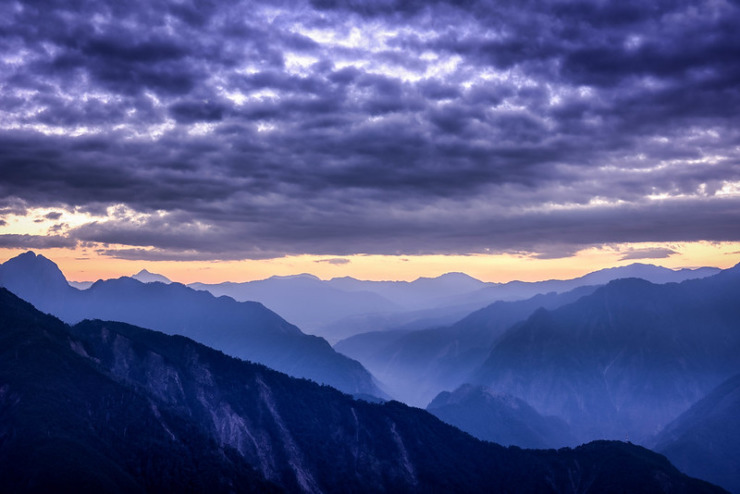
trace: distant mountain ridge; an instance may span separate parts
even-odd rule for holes
[[[645,441],[720,382],[740,370],[740,305],[736,302],[740,289],[740,268],[736,267],[707,278],[691,280],[678,284],[657,285],[638,279],[616,280],[573,303],[551,310],[541,309],[506,332],[493,347],[485,363],[469,377],[471,381],[522,398],[542,414],[560,416],[568,422],[581,440],[597,437],[630,439],[638,442]]]
[[[166,284],[172,283],[172,281],[166,277],[160,274],[152,273],[146,270],[147,269],[143,269],[130,277],[134,279],[143,283],[149,283],[158,282]]]
[[[228,282],[216,284],[194,283],[188,286],[201,290],[207,290],[217,296],[226,295],[241,301],[251,300],[260,302],[308,332],[324,337],[333,343],[359,333],[403,327],[417,329],[439,325],[435,320],[450,324],[470,313],[497,301],[513,301],[527,299],[539,294],[566,292],[581,286],[600,285],[619,278],[638,277],[656,283],[679,282],[687,279],[705,277],[718,273],[718,268],[705,268],[676,270],[644,264],[631,265],[601,270],[570,280],[551,280],[532,282],[513,281],[505,283],[483,282],[463,273],[448,273],[435,278],[422,278],[412,281],[364,281],[349,277],[335,278],[324,281],[312,275],[276,276],[263,280],[239,283]]]
[[[209,293],[191,289],[181,284],[145,283],[127,277],[111,280],[99,280],[84,292],[70,287],[58,267],[43,256],[25,253],[0,265],[0,284],[32,303],[40,310],[56,315],[66,322],[75,323],[88,318],[97,318],[125,322],[173,334],[185,335],[236,357],[261,363],[294,376],[303,377],[334,386],[349,394],[366,394],[384,397],[370,373],[357,362],[335,352],[325,340],[302,333],[298,328],[256,302],[237,302],[227,297],[215,297]]]
[[[395,402],[379,405],[358,401],[333,389],[289,377],[259,365],[239,361],[180,336],[170,336],[121,323],[87,320],[73,327],[40,312],[4,289],[0,289],[0,462],[0,485],[12,492],[68,491],[73,492],[396,492],[581,492],[584,484],[595,492],[629,492],[704,493],[723,492],[718,488],[683,475],[663,457],[637,446],[603,441],[560,451],[527,451],[478,441],[424,412]]]

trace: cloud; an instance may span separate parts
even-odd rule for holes
[[[46,236],[22,234],[0,234],[0,248],[33,248],[37,249],[60,248],[74,248],[77,244],[76,240],[65,236],[58,236],[54,235]]]
[[[343,265],[347,264],[351,262],[349,259],[341,258],[330,258],[328,259],[322,259],[314,261],[316,263],[327,263],[333,265]]]
[[[676,254],[678,253],[672,249],[664,248],[648,248],[644,249],[631,249],[622,256],[619,260],[653,259],[664,259]]]
[[[740,132],[737,125],[740,43],[736,34],[740,6],[726,1],[674,2],[394,2],[245,2],[162,3],[85,0],[74,6],[16,3],[6,8],[0,39],[0,198],[0,215],[8,208],[51,208],[105,211],[123,204],[131,214],[74,228],[67,234],[76,241],[116,245],[109,255],[175,258],[257,258],[298,253],[333,256],[367,253],[399,254],[528,251],[539,257],[568,255],[588,245],[634,241],[733,240],[740,222]]]
[[[43,217],[49,220],[58,220],[62,215],[62,213],[58,211],[53,211],[48,213]]]

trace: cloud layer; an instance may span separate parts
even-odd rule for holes
[[[544,256],[573,252],[588,245],[643,241],[740,240],[740,35],[740,4],[732,1],[610,2],[410,2],[406,1],[114,2],[82,1],[4,3],[0,10],[0,178],[0,221],[25,208],[54,208],[91,214],[91,222],[74,226],[56,224],[47,239],[0,234],[2,245],[68,245],[84,241],[120,258],[219,259],[262,258],[304,253],[331,256],[359,253],[404,254],[528,251]]]

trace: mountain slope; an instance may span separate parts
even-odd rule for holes
[[[602,285],[618,279],[637,278],[645,280],[655,284],[678,283],[692,279],[699,279],[715,275],[721,271],[717,268],[708,267],[693,269],[681,269],[677,270],[641,263],[634,263],[629,265],[603,269],[573,279],[561,280],[548,280],[533,282],[512,281],[507,283],[497,284],[491,284],[474,293],[468,295],[467,300],[501,300],[505,301],[526,299],[539,294],[554,292],[563,293],[582,286]]]
[[[511,396],[494,393],[490,388],[468,385],[464,385],[452,392],[441,392],[425,409],[445,422],[455,426],[480,439],[493,442],[507,446],[511,445],[527,448],[558,448],[575,444],[575,440],[562,420],[552,417],[543,417],[525,402]]]
[[[740,421],[740,375],[736,375],[721,384],[665,428],[651,444],[652,449],[665,455],[682,470],[692,475],[717,484],[735,493],[740,493]]]
[[[173,334],[181,334],[240,358],[255,361],[297,377],[303,377],[331,385],[345,392],[384,397],[369,373],[361,364],[334,351],[324,339],[304,334],[300,330],[260,304],[253,302],[237,302],[227,297],[215,297],[208,293],[191,289],[180,284],[144,283],[126,277],[113,280],[97,281],[88,290],[80,291],[70,287],[54,263],[43,257],[28,253],[0,265],[0,284],[17,294],[22,294],[40,310],[56,315],[66,322],[75,323],[88,317],[125,322]]]
[[[0,465],[0,485],[5,492],[138,492],[144,491],[175,492],[230,492],[234,489],[257,492],[273,490],[247,462],[233,451],[221,447],[191,424],[129,387],[122,385],[99,371],[93,361],[84,354],[83,343],[69,337],[69,328],[55,318],[42,314],[4,289],[0,289]]]
[[[86,321],[72,328],[40,313],[5,290],[0,290],[0,378],[0,457],[6,467],[0,473],[2,487],[19,492],[58,490],[126,492],[141,491],[269,491],[275,485],[290,492],[515,492],[722,492],[717,488],[679,473],[665,458],[639,447],[615,442],[597,442],[571,450],[528,451],[481,442],[445,424],[425,412],[392,402],[380,406],[356,400],[331,388],[282,375],[262,366],[239,361],[182,337],[165,335],[121,323]]]
[[[737,354],[740,350],[740,308],[736,298],[740,288],[740,269],[734,268],[709,278],[674,284],[656,285],[637,279],[618,280],[573,303],[551,311],[539,310],[526,321],[506,332],[493,348],[487,360],[471,378],[473,382],[522,398],[541,413],[563,417],[582,441],[597,438],[626,438],[641,441],[654,434],[720,382],[740,370]]]
[[[451,326],[412,331],[384,331],[357,335],[337,343],[335,349],[359,361],[384,383],[393,396],[411,405],[423,407],[440,392],[456,388],[464,383],[474,369],[481,365],[488,355],[492,346],[506,329],[515,323],[525,319],[539,308],[553,308],[570,303],[594,291],[597,287],[581,287],[566,293],[539,295],[523,301],[507,302],[496,302],[465,317]]]
[[[68,298],[76,292],[75,288],[70,287],[65,277],[56,264],[41,255],[37,255],[33,252],[29,251],[0,264],[0,286],[8,288],[14,293],[25,300],[32,301],[41,311],[53,313],[65,304]]]

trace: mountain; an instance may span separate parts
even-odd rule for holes
[[[227,297],[216,297],[206,292],[193,290],[178,283],[144,283],[127,277],[95,282],[88,290],[80,291],[70,287],[54,263],[43,257],[28,253],[0,265],[0,284],[20,296],[24,296],[40,310],[50,313],[69,323],[75,323],[88,318],[94,318],[119,321],[154,329],[170,334],[184,335],[234,356],[260,363],[297,377],[304,377],[333,386],[345,392],[385,397],[370,374],[361,364],[338,353],[323,339],[304,334],[300,330],[260,304],[253,302],[239,302]]]
[[[337,278],[324,282],[345,290],[362,290],[380,295],[403,307],[403,311],[362,314],[357,314],[336,320],[318,329],[316,333],[333,342],[366,332],[402,329],[424,329],[450,325],[467,315],[496,301],[512,301],[525,300],[540,294],[555,293],[565,293],[580,287],[601,285],[617,279],[635,277],[660,284],[710,276],[720,272],[717,268],[682,269],[676,270],[645,264],[632,264],[597,271],[578,278],[567,280],[549,280],[534,282],[513,281],[505,283],[485,283],[460,273],[449,273],[436,278],[421,278],[412,282],[389,282],[361,281],[350,278]]]
[[[675,271],[665,268],[641,264],[635,264],[600,271],[572,280],[550,280],[539,282],[486,283],[462,273],[449,273],[433,278],[422,278],[412,281],[363,281],[348,277],[322,280],[312,275],[276,276],[267,279],[240,283],[228,282],[215,284],[191,283],[190,288],[208,291],[217,297],[225,295],[240,301],[256,301],[263,304],[306,332],[323,337],[332,343],[364,332],[393,329],[423,329],[452,324],[466,315],[499,300],[510,301],[527,299],[538,294],[553,292],[562,293],[580,286],[603,284],[616,278],[639,277],[658,283],[673,282],[715,274],[718,270],[714,268],[687,269]],[[143,270],[132,277],[146,283],[157,281],[169,283],[167,278]],[[72,287],[86,289],[93,283],[85,282],[71,282]]]
[[[130,277],[134,279],[143,283],[149,283],[158,282],[166,284],[173,283],[168,278],[162,275],[150,272],[145,269],[143,269],[136,274]]]
[[[740,268],[736,267],[708,278],[658,285],[636,279],[617,280],[570,304],[550,311],[541,309],[502,335],[481,367],[470,376],[471,381],[523,399],[542,414],[558,416],[566,420],[580,441],[598,438],[627,438],[640,442],[653,435],[724,379],[740,371],[740,305],[736,301],[740,289]]]
[[[295,276],[281,277],[276,276],[265,280],[237,283],[228,282],[216,284],[193,283],[188,286],[197,290],[206,290],[216,296],[226,295],[239,301],[258,301],[311,334],[322,334],[321,327],[339,319],[360,314],[394,312],[400,310],[399,306],[377,294],[365,291],[350,292],[334,288],[327,283],[311,275],[304,274]]]
[[[20,297],[26,300],[43,300],[45,306],[61,306],[69,293],[73,291],[63,274],[57,265],[42,255],[37,255],[33,252],[29,251],[7,261],[0,265],[0,286],[7,287]]]
[[[640,447],[622,443],[599,441],[573,449],[529,451],[482,442],[443,423],[426,412],[393,402],[380,405],[356,400],[333,389],[286,376],[256,364],[240,361],[180,336],[171,336],[120,323],[87,320],[73,327],[41,313],[6,290],[0,289],[0,462],[0,485],[9,492],[81,491],[86,492],[272,492],[500,492],[723,492],[718,488],[683,475],[663,457]]]
[[[348,316],[325,325],[320,330],[320,334],[334,345],[338,342],[363,333],[399,331],[420,330],[451,325],[480,308],[480,304],[470,303],[452,307],[448,306],[420,310],[363,314]]]
[[[375,293],[401,306],[407,310],[417,310],[433,308],[442,305],[449,305],[444,301],[450,298],[472,293],[487,285],[486,283],[471,277],[463,273],[448,273],[434,278],[422,277],[410,282],[404,281],[363,281],[348,277],[331,279],[327,283],[332,287],[348,291],[365,291]]]
[[[245,492],[277,492],[277,486],[272,486],[231,448],[225,448],[164,402],[114,378],[85,351],[85,343],[71,336],[70,328],[56,318],[41,313],[6,290],[0,288],[0,465],[0,485],[3,492],[104,492],[113,493],[144,492],[232,492],[236,488]],[[125,365],[138,366],[137,362],[128,361]]]
[[[665,428],[651,443],[651,448],[663,454],[683,471],[721,486],[735,493],[740,493],[740,421],[740,375],[735,375],[720,385]]]
[[[72,287],[79,290],[85,290],[91,287],[94,283],[94,281],[74,281],[68,280],[68,284]]]
[[[639,278],[655,284],[676,283],[692,279],[699,279],[714,275],[720,272],[719,268],[705,267],[690,270],[686,268],[677,270],[641,263],[634,263],[629,265],[603,269],[573,279],[561,280],[548,280],[533,282],[512,281],[505,283],[491,283],[477,291],[466,295],[464,299],[460,298],[450,300],[450,304],[475,301],[489,303],[496,300],[509,301],[526,299],[536,295],[553,292],[558,293],[563,293],[582,286],[593,286],[606,284],[617,279],[632,278]]]
[[[509,395],[498,394],[488,388],[466,384],[452,392],[441,392],[425,409],[445,422],[455,426],[480,439],[493,442],[507,446],[511,445],[527,448],[558,448],[575,444],[575,440],[565,422],[555,417],[544,417],[522,400]]]
[[[578,288],[563,294],[552,293],[533,297],[527,300],[511,302],[496,302],[465,317],[454,324],[442,327],[412,331],[381,331],[357,335],[335,344],[335,349],[359,361],[385,384],[389,393],[408,404],[423,407],[435,396],[442,391],[456,388],[466,382],[472,372],[485,361],[493,345],[504,332],[515,323],[525,319],[540,308],[555,308],[572,302],[593,292],[596,288],[588,286]]]

